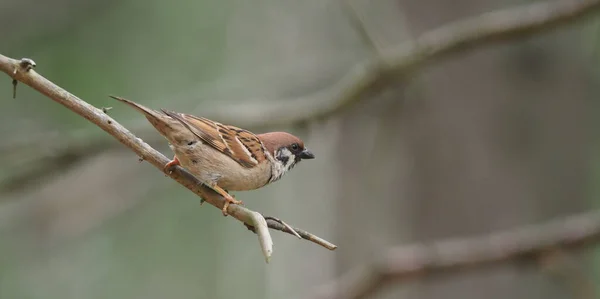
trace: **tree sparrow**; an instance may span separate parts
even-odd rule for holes
[[[160,112],[120,97],[109,96],[131,106],[143,114],[162,136],[166,138],[175,154],[173,160],[165,165],[164,171],[169,171],[174,165],[180,165],[189,171],[203,183],[224,197],[226,202],[222,210],[226,217],[229,203],[242,204],[242,202],[234,199],[227,190],[238,191],[253,190],[278,180],[303,159],[313,159],[314,155],[305,147],[303,141],[296,136],[283,132],[272,132],[256,135],[246,130],[212,121],[208,119],[191,115],[169,111],[164,109]]]

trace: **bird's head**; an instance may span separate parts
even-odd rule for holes
[[[292,169],[297,163],[304,159],[314,159],[314,154],[304,146],[303,140],[291,134],[284,132],[271,132],[258,135],[272,159],[273,166],[272,169],[272,177],[271,182],[278,180],[288,171]]]

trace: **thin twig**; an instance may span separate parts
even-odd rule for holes
[[[267,219],[271,219],[282,224],[284,227],[298,238],[301,239],[303,238],[297,233],[295,229],[283,221],[275,217],[269,216],[268,216],[264,218]]]
[[[265,216],[267,223],[269,228],[280,231],[285,232],[292,235],[299,235],[303,239],[310,241],[328,249],[333,250],[337,249],[337,246],[334,244],[311,233],[301,229],[284,224],[282,221],[274,217],[269,216]],[[255,229],[250,225],[246,224],[247,228],[255,233]]]
[[[381,48],[378,42],[372,34],[370,34],[364,20],[356,9],[351,0],[341,0],[341,7],[345,14],[348,18],[350,24],[358,34],[364,43],[369,46],[371,51],[372,49],[373,55],[378,55]]]
[[[388,284],[408,281],[429,275],[442,274],[459,271],[487,267],[511,261],[529,261],[535,264],[549,252],[559,249],[574,249],[596,244],[600,241],[600,211],[594,211],[575,216],[559,219],[543,224],[533,225],[517,229],[494,233],[478,237],[455,239],[435,242],[431,244],[418,244],[393,248],[386,250],[378,262],[357,268],[344,275],[339,279],[319,289],[315,298],[334,298],[353,299],[368,298]]]
[[[111,135],[138,155],[162,171],[163,167],[170,160],[137,137],[101,110],[76,97],[40,75],[28,66],[23,65],[23,60],[19,61],[0,54],[0,69],[12,78],[31,87],[93,123]],[[246,224],[259,227],[255,231],[258,235],[262,250],[268,262],[272,250],[272,242],[268,230],[263,229],[262,225],[265,221],[262,215],[238,205],[229,205],[228,214]],[[186,170],[177,166],[176,169],[167,175],[199,196],[212,205],[220,209],[224,206],[225,202],[224,198],[205,186]],[[288,232],[277,227],[273,229]],[[321,243],[310,240],[316,243]]]

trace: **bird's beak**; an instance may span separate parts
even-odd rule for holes
[[[314,159],[314,154],[306,148],[300,153],[299,157],[302,159]]]

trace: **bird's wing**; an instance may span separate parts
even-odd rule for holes
[[[231,126],[224,125],[204,118],[186,114],[169,111],[162,109],[164,113],[180,122],[202,141],[228,156],[244,167],[251,168],[264,161],[266,158],[261,141],[256,135],[246,130]]]

